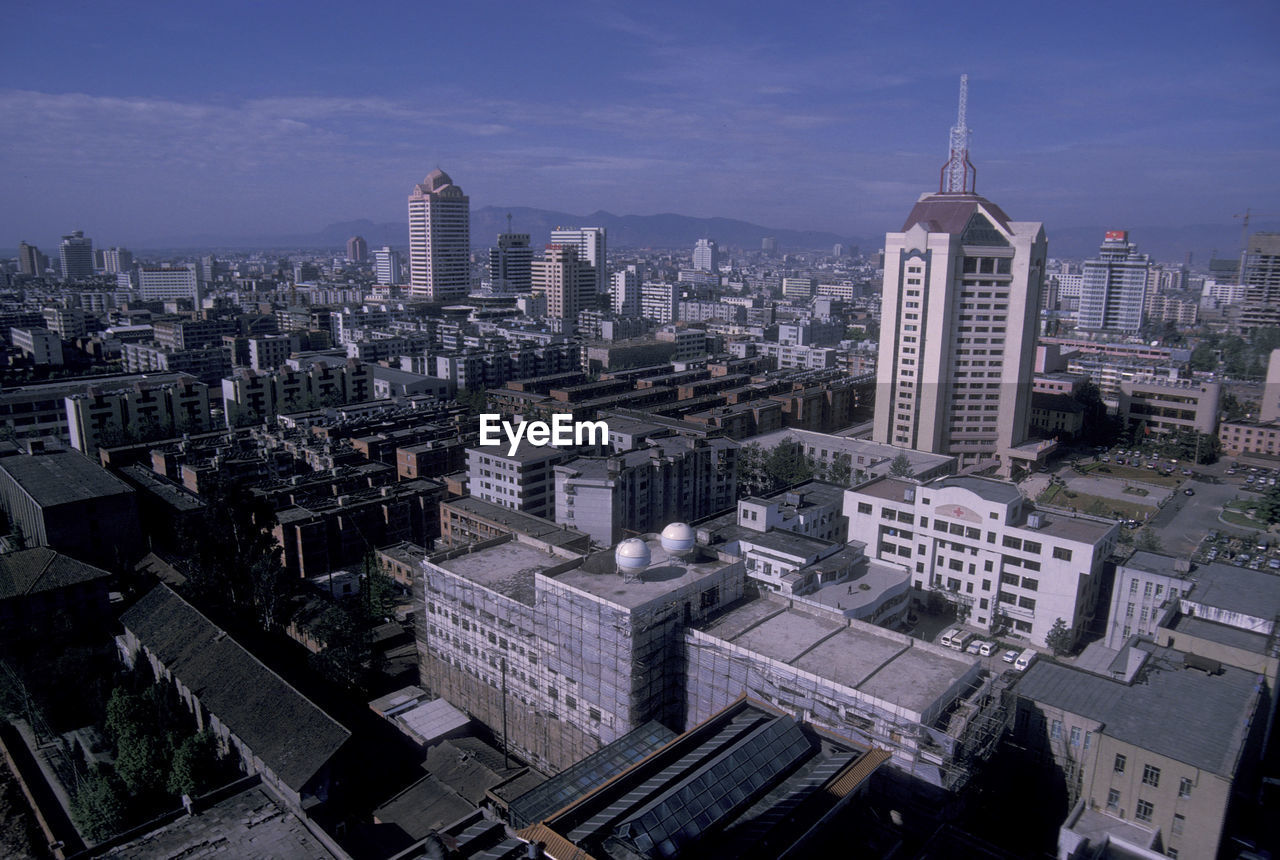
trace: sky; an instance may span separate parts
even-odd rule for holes
[[[7,0],[0,70],[0,248],[24,239],[54,250],[58,235],[81,228],[99,245],[145,246],[175,237],[304,234],[344,220],[404,221],[408,191],[438,165],[480,206],[530,206],[574,213],[679,214],[737,218],[772,227],[873,235],[897,229],[917,195],[937,189],[962,72],[969,74],[969,119],[978,189],[1016,219],[1063,226],[1228,224],[1248,207],[1280,218],[1280,8],[1275,2],[973,3],[901,2],[490,2],[282,2],[151,3]]]

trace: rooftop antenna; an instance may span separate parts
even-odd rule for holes
[[[973,193],[976,188],[976,168],[972,163],[969,156],[969,145],[971,133],[966,124],[968,74],[961,74],[957,124],[951,128],[949,158],[942,168],[940,178],[940,193]]]
[[[512,225],[512,214],[508,212],[506,215],[507,225],[507,233],[510,234]]]

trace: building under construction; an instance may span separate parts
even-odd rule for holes
[[[615,550],[582,555],[518,533],[427,557],[415,589],[425,609],[417,633],[422,685],[487,724],[513,752],[545,770],[559,771],[652,719],[681,732],[748,694],[855,742],[889,750],[891,768],[915,785],[949,793],[968,781],[971,761],[985,757],[1004,731],[1007,711],[999,679],[984,678],[976,659],[777,595],[756,596],[742,561],[695,545],[691,528],[675,523],[658,535],[621,542]]]

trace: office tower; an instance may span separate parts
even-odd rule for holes
[[[1079,328],[1135,333],[1142,327],[1147,284],[1151,267],[1149,256],[1136,253],[1136,246],[1129,242],[1127,230],[1112,230],[1106,232],[1098,258],[1086,261],[1083,268],[1078,314]]]
[[[641,312],[641,301],[640,297],[641,281],[641,275],[636,265],[628,265],[625,269],[614,273],[612,277],[611,302],[614,313],[623,317],[638,317]]]
[[[347,241],[346,250],[347,259],[354,263],[358,264],[367,262],[369,253],[367,243],[363,236],[356,235],[352,237]]]
[[[410,292],[412,297],[438,301],[446,301],[465,297],[470,290],[470,260],[469,199],[444,171],[436,168],[408,196],[410,239]]]
[[[42,255],[37,246],[29,245],[24,241],[19,244],[18,260],[20,272],[25,275],[38,276],[43,273]]]
[[[558,227],[551,232],[551,244],[571,245],[577,248],[578,259],[594,268],[593,290],[598,293],[608,293],[607,266],[606,260],[607,246],[607,230],[602,227],[590,227],[572,228]]]
[[[133,255],[128,249],[114,247],[103,250],[103,270],[108,274],[128,273],[133,270],[134,260]]]
[[[388,246],[384,247],[374,252],[376,282],[381,285],[396,285],[402,282],[401,260],[399,252],[394,250]]]
[[[717,242],[707,239],[699,239],[695,245],[693,252],[693,268],[697,271],[703,271],[715,273],[719,273],[719,252]]]
[[[491,247],[489,253],[489,275],[492,292],[500,294],[522,293],[531,290],[531,273],[532,253],[529,234],[509,232],[498,234],[495,246]]]
[[[82,231],[75,231],[70,234],[63,236],[60,246],[60,256],[62,276],[64,280],[90,279],[94,274],[92,239],[85,238]]]
[[[1268,232],[1257,232],[1248,240],[1243,257],[1244,263],[1241,282],[1247,286],[1246,299],[1247,304],[1273,306],[1280,305],[1280,233]]]
[[[775,237],[763,237],[761,241],[761,248],[762,252],[769,254],[775,253],[777,249],[777,242]]]
[[[531,261],[531,285],[534,292],[544,294],[547,299],[547,316],[560,319],[576,320],[579,311],[595,306],[595,269],[579,259],[577,248],[571,245],[550,244],[546,247],[544,259]]]
[[[886,234],[878,379],[873,435],[876,441],[935,453],[956,455],[964,466],[999,458],[1007,470],[1027,452],[1019,447],[1027,438],[1040,295],[1048,246],[1041,223],[1012,221],[999,207],[974,192],[964,114],[967,80],[962,78],[959,122],[953,130],[950,157],[943,168],[939,191],[919,197],[900,231]]]
[[[145,266],[139,268],[139,293],[142,301],[160,301],[180,299],[189,299],[197,306],[200,300],[199,281],[196,264],[192,263],[178,268]]]

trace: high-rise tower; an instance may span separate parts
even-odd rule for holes
[[[898,232],[886,234],[878,379],[873,432],[876,441],[958,457],[962,467],[999,459],[1007,472],[1016,460],[1033,459],[1041,450],[1026,445],[1040,295],[1048,247],[1039,222],[1016,222],[974,190],[976,173],[968,153],[969,131],[965,123],[968,77],[962,78],[959,118],[951,133],[949,157],[942,170],[938,192],[921,196]]]
[[[410,293],[412,297],[438,301],[446,301],[465,297],[470,289],[470,262],[469,199],[447,174],[437,168],[415,187],[408,198],[410,237]]]
[[[507,232],[498,234],[496,244],[489,250],[489,278],[492,291],[498,295],[528,292],[531,288],[531,274],[532,252],[529,234]]]
[[[606,267],[607,239],[607,229],[602,227],[584,227],[574,228],[556,227],[551,234],[551,244],[575,246],[578,253],[578,260],[593,267],[595,272],[593,280],[595,293],[605,293],[609,291]]]
[[[354,263],[360,264],[368,261],[369,253],[367,242],[362,236],[357,235],[350,238],[347,242],[347,248],[346,255],[348,260]]]
[[[711,239],[698,239],[694,247],[692,261],[694,270],[718,273],[719,269],[719,251],[717,243]]]
[[[85,237],[82,231],[75,231],[70,234],[63,236],[60,246],[60,256],[62,276],[64,280],[75,280],[92,278],[94,274],[94,265],[92,240]]]
[[[1149,256],[1136,253],[1136,246],[1129,242],[1127,230],[1112,230],[1106,232],[1098,258],[1086,261],[1083,266],[1078,315],[1078,326],[1083,329],[1104,330],[1137,333],[1142,326],[1147,287],[1151,266]]]
[[[533,291],[544,294],[547,300],[547,316],[575,322],[580,311],[594,306],[595,270],[580,259],[576,246],[551,244],[546,247],[543,259],[532,261],[531,276]]]

